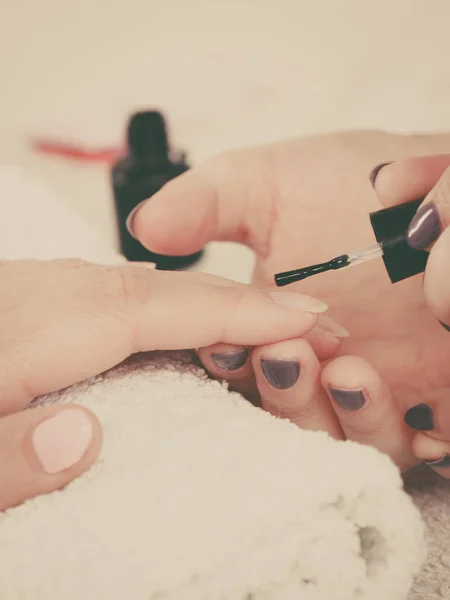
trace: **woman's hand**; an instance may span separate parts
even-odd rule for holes
[[[381,161],[401,159],[412,155],[435,154],[450,146],[450,136],[402,136],[371,132],[314,137],[226,154],[206,162],[170,183],[137,210],[129,222],[133,232],[142,243],[155,252],[179,254],[194,252],[211,240],[231,240],[249,245],[258,255],[253,282],[273,289],[274,273],[322,261],[374,242],[368,213],[381,207],[367,177],[372,168]],[[392,286],[381,260],[350,269],[319,276],[290,286],[290,290],[301,291],[321,299],[332,307],[330,313],[350,331],[350,337],[344,341],[341,353],[346,354],[326,367],[322,378],[333,377],[337,382],[325,387],[346,437],[371,444],[388,453],[403,470],[426,458],[415,445],[417,457],[412,456],[411,443],[413,432],[404,422],[404,415],[415,404],[448,394],[450,383],[450,337],[431,312],[424,294],[421,276]]]
[[[312,298],[289,292],[272,293],[204,274],[159,272],[144,266],[105,267],[77,260],[0,262],[0,466],[0,510],[19,503],[27,498],[61,488],[95,462],[101,446],[101,429],[94,415],[83,407],[55,406],[24,410],[34,398],[58,390],[107,370],[134,353],[144,351],[195,348],[217,344],[259,346],[292,339],[315,330],[312,343],[330,355],[340,344],[335,338],[330,339],[316,323],[327,306]]]
[[[423,284],[425,299],[430,310],[446,331],[450,339],[450,159],[450,155],[416,157],[380,166],[375,169],[374,187],[382,203],[387,206],[397,204],[419,198],[425,198],[409,227],[407,238],[410,245],[414,248],[430,252]],[[447,469],[441,473],[449,473],[450,463],[450,421],[450,386],[447,378],[441,387],[437,386],[406,413],[406,420],[413,429],[421,431],[415,438],[414,447],[416,455],[425,460],[436,469]],[[447,364],[447,373],[450,379],[450,352],[447,344],[443,343],[442,349],[443,359]],[[431,382],[434,375],[431,369],[429,375]],[[439,382],[439,373],[435,374]]]

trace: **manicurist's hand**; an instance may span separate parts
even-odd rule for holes
[[[414,429],[419,431],[414,440],[414,449],[417,456],[425,460],[439,472],[450,478],[450,352],[448,343],[450,335],[450,155],[444,155],[416,157],[387,164],[377,169],[373,184],[378,195],[384,205],[388,206],[420,198],[424,199],[409,227],[407,236],[408,242],[413,248],[430,252],[423,282],[423,293],[431,315],[442,324],[441,343],[438,347],[424,345],[418,359],[429,357],[427,370],[423,371],[424,392],[406,414],[406,421]],[[439,367],[442,360],[444,364],[443,371]],[[439,351],[441,356],[434,356]]]
[[[338,348],[340,342],[317,324],[327,305],[310,297],[288,292],[272,293],[204,274],[159,272],[142,265],[134,265],[106,267],[75,260],[0,262],[0,510],[17,504],[30,497],[60,488],[87,469],[96,460],[101,444],[101,429],[94,415],[85,408],[74,406],[50,406],[24,410],[33,399],[98,374],[118,364],[130,355],[141,351],[198,348],[213,345],[255,347],[295,339],[309,332],[313,333],[312,346],[329,356]]]
[[[257,255],[254,284],[273,290],[275,273],[323,261],[374,241],[368,212],[382,208],[368,175],[379,162],[403,159],[409,156],[439,153],[450,147],[450,136],[404,136],[373,132],[357,132],[299,139],[263,147],[227,153],[207,161],[170,183],[137,210],[130,221],[131,230],[142,243],[155,252],[179,254],[194,252],[211,240],[230,240],[249,245]],[[411,420],[404,418],[411,407],[448,394],[450,383],[450,336],[437,319],[449,323],[448,312],[432,294],[432,286],[443,298],[443,283],[438,284],[436,270],[443,269],[445,233],[433,249],[424,289],[422,275],[392,286],[380,260],[349,269],[325,274],[292,285],[287,288],[319,298],[330,306],[330,314],[349,331],[350,337],[344,340],[339,357],[326,365],[321,373],[315,361],[320,354],[316,349],[313,358],[303,339],[253,351],[253,371],[261,388],[262,404],[272,412],[291,418],[302,427],[316,428],[320,421],[311,391],[319,378],[337,418],[344,437],[374,446],[391,456],[403,470],[425,459],[439,459],[440,452],[425,455],[413,442],[415,433]],[[203,361],[214,375],[239,379],[239,360],[219,371],[214,357],[209,361],[202,350]],[[433,183],[414,190],[412,196],[431,190]],[[400,201],[398,189],[391,195],[391,203]],[[240,347],[235,347],[236,357],[242,356]]]

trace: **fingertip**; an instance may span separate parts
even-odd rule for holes
[[[213,239],[217,228],[217,217],[215,207],[213,191],[206,185],[183,191],[179,191],[178,185],[174,191],[168,184],[140,206],[139,210],[133,215],[132,226],[133,235],[148,249],[154,252],[169,255],[181,255],[193,253],[203,248],[205,244]]]
[[[450,164],[450,155],[422,156],[408,158],[392,162],[381,163],[374,168],[369,177],[380,201],[386,207],[391,206],[425,197],[436,183],[441,175]]]
[[[327,389],[329,386],[347,388],[358,388],[368,384],[373,385],[379,385],[380,379],[377,373],[365,359],[357,356],[346,355],[337,358],[333,360],[325,366],[322,372],[322,385]]]
[[[446,478],[450,478],[450,443],[433,438],[422,432],[418,432],[414,437],[412,441],[412,448],[415,456],[421,461],[428,465],[440,475]]]
[[[428,304],[438,321],[448,326],[450,323],[450,279],[448,275],[450,268],[450,227],[447,227],[436,242],[431,250],[427,264],[424,281],[424,292]],[[445,332],[445,328],[441,331]]]

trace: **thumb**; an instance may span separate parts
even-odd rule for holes
[[[269,191],[271,186],[264,185],[265,173],[268,169],[262,168],[268,154],[264,149],[255,149],[230,152],[211,159],[171,181],[152,197],[142,203],[130,214],[127,225],[131,234],[150,250],[157,253],[171,255],[186,255],[197,251],[210,241],[232,241],[252,245],[253,229],[253,211],[248,209],[253,197],[258,199],[258,226],[260,225],[265,206],[270,207]]]
[[[373,168],[369,178],[381,204],[386,207],[392,206],[425,197],[435,185],[444,172],[450,165],[450,153],[441,155],[419,156],[391,162],[381,163]]]
[[[450,268],[450,155],[419,157],[393,163],[382,168],[374,180],[374,187],[381,201],[387,205],[396,204],[425,196],[424,201],[417,211],[408,228],[407,239],[410,246],[416,249],[431,251],[425,274],[424,288],[426,299],[435,316],[448,328],[450,324],[450,281],[448,275]]]

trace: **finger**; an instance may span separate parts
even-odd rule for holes
[[[316,325],[307,333],[305,334],[304,339],[308,341],[319,361],[323,361],[328,360],[335,356],[341,347],[343,340],[349,336],[349,332],[332,319],[324,315],[319,315]]]
[[[56,288],[49,302],[40,302],[35,311],[10,311],[5,317],[8,327],[1,325],[0,354],[0,411],[6,414],[27,405],[34,397],[63,388],[107,370],[137,352],[156,350],[170,350],[202,347],[221,342],[238,345],[253,346],[304,335],[314,326],[318,314],[327,309],[325,304],[309,297],[289,292],[268,292],[242,284],[224,285],[222,278],[178,272],[165,272],[136,267],[105,268],[95,265],[64,276],[62,283],[57,280],[48,282]]]
[[[424,281],[424,291],[427,302],[430,308],[436,317],[447,330],[450,331],[450,227],[448,227],[435,244],[431,251],[427,265]]]
[[[252,362],[263,408],[275,416],[288,419],[303,429],[325,431],[337,439],[342,439],[342,432],[320,383],[320,364],[309,344],[300,338],[279,343],[258,347],[252,352]]]
[[[427,436],[436,440],[446,441],[450,442],[450,387],[438,389],[432,394],[430,394],[426,402],[421,402],[412,406],[405,413],[404,419],[407,425],[414,431],[426,432]]]
[[[213,378],[227,381],[230,385],[231,389],[242,394],[254,403],[259,404],[252,364],[250,359],[251,349],[246,347],[220,343],[204,348],[198,349],[197,353],[204,367]]]
[[[101,445],[101,429],[97,419],[90,411],[80,407],[51,406],[28,410],[0,419],[0,510],[19,504],[27,499],[37,495],[46,494],[63,487],[90,467],[98,456]]]
[[[413,440],[413,449],[416,456],[419,460],[424,462],[436,471],[440,475],[445,478],[450,478],[450,442],[434,439],[421,432],[416,434]]]
[[[270,226],[273,186],[266,185],[264,174],[269,171],[264,168],[265,151],[258,151],[239,151],[225,154],[208,161],[171,181],[149,200],[138,206],[128,220],[129,231],[146,247],[152,251],[164,254],[189,254],[199,250],[209,241],[224,240],[246,243],[252,246],[253,241],[249,233],[252,229],[253,212],[257,214],[259,230],[264,230]],[[252,198],[257,198],[258,204],[257,211],[250,211],[248,206]]]
[[[370,176],[374,188],[381,203],[387,207],[425,197],[435,185],[443,173],[450,165],[450,153],[441,155],[413,157],[389,163],[382,163],[374,168]]]
[[[334,409],[347,439],[375,447],[392,458],[401,469],[405,470],[417,463],[411,449],[412,433],[406,425],[388,387],[381,379],[374,369],[362,358],[351,356],[343,356],[332,361],[324,369],[322,375],[322,383],[324,388],[328,393]]]

